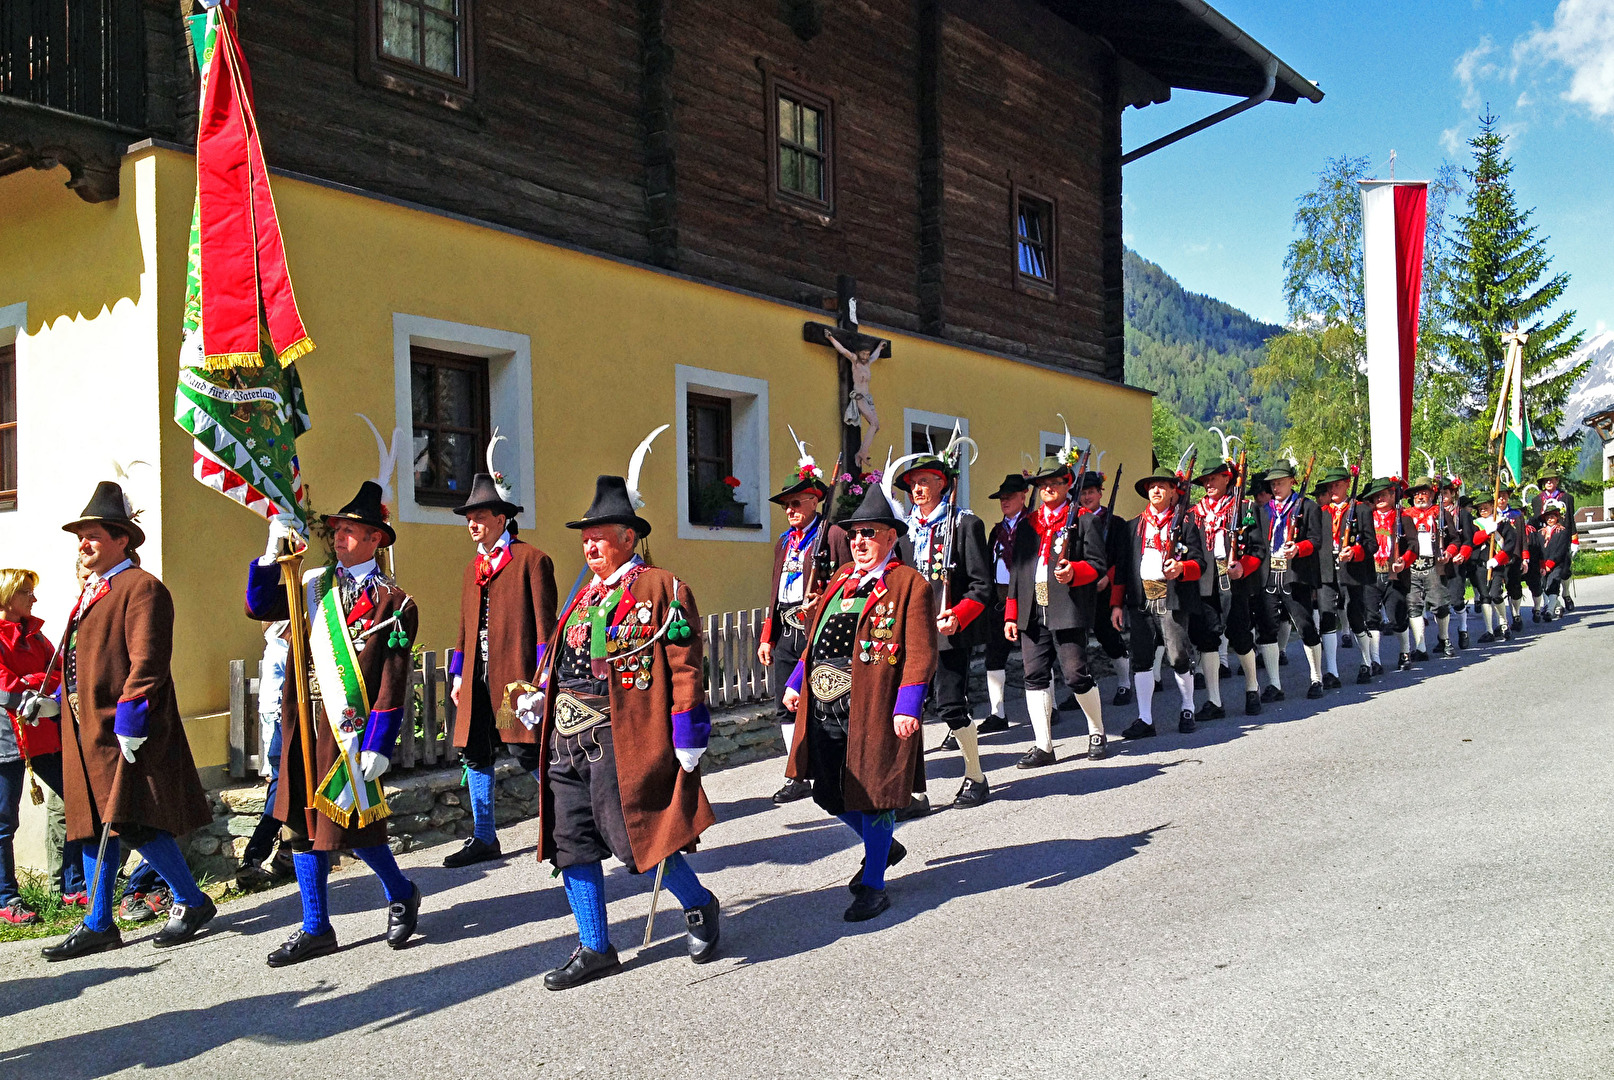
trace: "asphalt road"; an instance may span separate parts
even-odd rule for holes
[[[619,975],[560,995],[543,989],[542,972],[564,961],[576,937],[560,883],[533,859],[531,824],[505,829],[506,862],[449,872],[439,848],[403,860],[426,894],[419,939],[401,953],[384,948],[380,887],[362,867],[332,877],[334,922],[344,948],[337,956],[274,972],[262,960],[299,919],[295,889],[229,905],[201,938],[168,953],[131,934],[120,951],[50,967],[37,957],[38,942],[0,945],[0,1076],[88,1078],[150,1072],[191,1077],[463,1076],[480,1069],[516,1076],[715,1077],[1593,1077],[1613,1075],[1614,817],[1611,808],[1614,578],[1579,582],[1580,609],[1550,631],[1329,695],[1320,711],[1304,700],[1303,659],[1285,669],[1290,699],[1250,723],[1239,717],[1126,747],[1101,764],[1074,759],[1029,775],[1011,767],[1027,738],[1024,725],[985,741],[994,800],[976,811],[942,811],[898,829],[912,853],[891,878],[892,911],[855,928],[840,919],[859,857],[851,832],[807,802],[772,808],[778,760],[716,774],[708,784],[720,820],[692,864],[725,904],[723,957],[699,969],[685,958],[676,904],[664,905],[654,945],[640,955],[649,880],[608,871],[612,936],[628,963]],[[958,785],[957,755],[931,753],[931,798],[944,804]],[[1079,724],[1066,721],[1061,750],[1080,749]]]

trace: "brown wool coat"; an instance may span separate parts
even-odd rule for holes
[[[289,659],[281,707],[282,746],[277,797],[273,810],[275,818],[301,833],[306,827],[307,788],[304,775],[301,737],[294,676]],[[360,674],[374,711],[404,708],[403,724],[413,724],[409,679],[413,664],[410,647],[396,648],[387,645],[388,631],[382,631],[368,638],[359,658]],[[352,827],[345,828],[315,810],[314,850],[332,851],[387,843],[385,818],[359,829],[355,814]],[[337,744],[322,708],[313,709],[315,784],[322,780],[337,759]],[[248,616],[265,622],[288,619],[284,589],[279,587],[268,602],[247,609]],[[390,584],[369,618],[379,623],[403,607],[410,597],[394,584]],[[418,610],[412,603],[402,615],[403,626],[412,644],[417,634]],[[309,630],[305,626],[292,629],[307,640]],[[305,582],[320,570],[305,572]]]
[[[170,668],[174,618],[171,594],[157,578],[138,567],[130,567],[109,579],[109,591],[83,614],[77,632],[77,691],[79,704],[76,735],[70,708],[64,708],[62,739],[66,815],[69,840],[97,839],[102,821],[141,825],[181,835],[211,823],[212,817],[179,715]],[[131,765],[122,755],[113,728],[119,700],[145,700],[149,733]]]
[[[489,669],[487,683],[496,715],[507,705],[511,711],[498,733],[504,743],[534,743],[538,735],[514,718],[514,697],[524,691],[509,689],[516,682],[536,684],[537,646],[553,637],[558,597],[551,558],[537,548],[514,537],[509,546],[510,560],[488,584]],[[476,583],[476,558],[472,559],[463,574],[460,627],[456,650],[463,655],[463,678],[471,679],[477,656],[482,590]],[[473,699],[470,692],[462,692],[453,730],[453,746],[463,749],[469,742]]]
[[[851,706],[843,790],[846,810],[872,813],[908,807],[912,794],[925,791],[922,735],[901,739],[894,733],[893,712],[900,686],[928,683],[936,668],[935,596],[928,582],[914,568],[898,564],[885,571],[885,594],[871,596],[860,619],[857,640],[871,640],[875,607],[882,602],[895,603],[898,661],[894,666],[882,660],[864,664],[855,654],[852,660]],[[800,779],[810,777],[806,737],[810,712],[810,679],[804,677],[786,776]],[[806,621],[811,635],[841,580],[853,571],[848,564],[838,570]],[[811,646],[803,660],[808,675],[813,667]]]
[[[691,591],[680,581],[677,596],[692,633],[688,639],[670,644],[664,635],[652,647],[652,682],[648,690],[624,689],[614,669],[609,686],[612,736],[624,817],[634,861],[633,872],[649,871],[675,852],[693,851],[700,834],[716,821],[703,789],[700,769],[685,774],[673,751],[671,715],[705,707],[701,624]],[[634,581],[624,605],[648,600],[652,606],[652,626],[660,626],[673,599],[674,577],[667,570],[649,567]],[[542,838],[538,859],[553,858],[555,853],[553,796],[544,776],[540,781],[540,822]],[[561,630],[568,612],[562,612],[545,657],[546,681],[553,682]],[[541,736],[546,746],[553,727],[555,694],[547,695]]]

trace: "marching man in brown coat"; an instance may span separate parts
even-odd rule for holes
[[[281,780],[273,815],[292,831],[291,849],[303,907],[303,924],[267,961],[270,967],[281,967],[335,952],[338,941],[327,914],[330,853],[349,848],[378,875],[389,905],[385,940],[390,947],[402,949],[415,929],[420,905],[420,890],[404,876],[387,844],[387,807],[380,781],[387,768],[410,701],[411,646],[419,618],[415,603],[377,563],[378,551],[396,541],[378,482],[366,480],[353,500],[326,520],[332,530],[336,565],[306,570],[302,579],[306,621],[287,630],[305,637],[310,664],[311,752],[304,749],[296,677],[289,670],[282,700]],[[287,519],[271,519],[267,554],[249,565],[246,615],[260,621],[289,620],[290,614],[279,554],[287,543],[300,543]],[[314,796],[310,801],[305,755],[312,756]]]
[[[684,908],[689,955],[697,965],[715,958],[720,932],[718,899],[701,884],[682,853],[693,850],[701,833],[715,822],[698,770],[709,739],[710,721],[703,690],[703,646],[692,592],[669,571],[647,565],[633,550],[652,528],[638,513],[637,473],[657,429],[636,451],[629,478],[599,475],[594,501],[583,517],[566,525],[581,532],[583,555],[594,577],[567,607],[550,642],[540,680],[545,695],[539,745],[547,748],[548,763],[540,782],[540,856],[559,868],[579,931],[579,944],[565,964],[545,975],[545,987],[555,991],[577,986],[619,968],[617,953],[609,941],[602,860],[614,854],[633,874],[654,869]]]
[[[463,575],[459,640],[449,659],[456,715],[452,743],[461,750],[468,777],[473,833],[461,849],[444,858],[444,867],[463,867],[501,856],[494,820],[494,759],[501,743],[509,747],[523,771],[537,775],[544,759],[534,729],[539,719],[536,676],[555,625],[557,597],[552,560],[544,552],[518,539],[516,518],[524,509],[511,501],[511,490],[502,475],[492,470],[492,443],[488,449],[489,473],[476,473],[467,501],[453,512],[464,517],[478,553]]]
[[[171,595],[159,580],[139,567],[137,549],[145,540],[129,502],[117,483],[101,482],[80,518],[62,527],[79,538],[79,554],[88,575],[60,647],[63,702],[63,780],[69,840],[99,840],[97,860],[85,849],[85,878],[93,883],[90,911],[62,943],[42,950],[46,960],[63,960],[120,946],[121,939],[113,918],[113,892],[124,843],[138,850],[171,889],[174,901],[169,920],[152,941],[156,947],[173,946],[194,936],[216,913],[215,904],[198,888],[175,839],[212,821],[180,718],[170,669],[174,616]]]
[[[884,873],[907,853],[893,838],[895,814],[925,789],[920,724],[925,695],[936,668],[935,595],[926,577],[897,560],[894,549],[907,523],[891,504],[889,491],[871,484],[858,510],[842,522],[849,534],[853,561],[838,570],[808,614],[809,648],[791,678],[785,704],[798,712],[787,770],[791,777],[810,779],[817,804],[849,825],[864,841],[864,865],[848,885],[855,898],[843,917],[848,921],[866,921],[890,908]]]

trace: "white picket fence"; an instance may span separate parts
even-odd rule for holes
[[[772,671],[759,663],[756,653],[765,614],[764,609],[755,609],[709,614],[705,616],[705,653],[708,663],[708,705],[717,708],[772,699]]]

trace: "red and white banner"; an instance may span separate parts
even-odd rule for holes
[[[1362,181],[1365,325],[1372,475],[1406,477],[1410,452],[1414,367],[1417,342],[1426,214],[1427,182]]]

